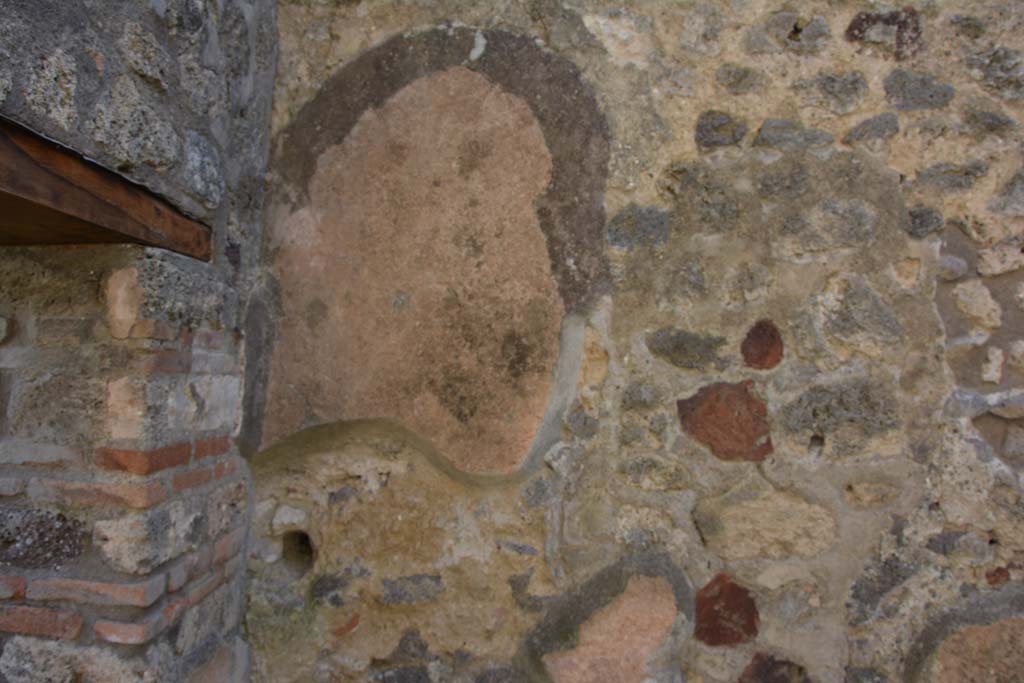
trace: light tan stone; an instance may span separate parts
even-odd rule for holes
[[[118,339],[125,339],[129,337],[133,326],[138,318],[139,308],[142,302],[143,294],[138,282],[138,270],[133,267],[113,271],[108,278],[106,284],[107,317],[111,335]]]
[[[629,579],[625,591],[611,603],[598,611],[580,627],[579,642],[572,650],[548,654],[543,659],[552,679],[557,683],[642,683],[648,676],[648,661],[671,629],[676,615],[674,596],[670,585],[664,578],[634,577]]]
[[[975,279],[961,283],[953,289],[953,296],[958,309],[965,315],[978,327],[989,330],[997,328],[1002,324],[1002,309],[989,290],[981,280]]]
[[[931,683],[1018,683],[1024,673],[1024,617],[1013,617],[990,624],[966,626],[944,641],[936,653],[931,679]]]
[[[1004,352],[999,347],[991,346],[987,349],[986,356],[986,360],[983,364],[981,373],[983,381],[990,383],[999,384],[1002,379],[1002,375],[1005,358]]]

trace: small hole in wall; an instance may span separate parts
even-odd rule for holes
[[[305,575],[312,567],[315,555],[315,550],[309,535],[303,531],[292,531],[286,533],[282,539],[282,559],[285,565],[295,574],[300,577]]]
[[[808,447],[809,454],[815,457],[819,457],[821,454],[824,447],[825,441],[824,437],[821,435],[815,434],[810,439]]]

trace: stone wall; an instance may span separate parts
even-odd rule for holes
[[[276,39],[274,2],[177,0],[79,2],[2,0],[0,8],[0,112],[149,188],[211,228],[215,250],[211,264],[136,246],[44,247],[0,250],[0,628],[0,681],[245,681],[249,657],[239,626],[243,603],[242,558],[249,514],[248,469],[235,442],[242,421],[244,325],[260,280],[257,264]]]
[[[1024,511],[1020,433],[1024,195],[1020,126],[1024,116],[1024,12],[1006,2],[806,2],[341,2],[290,0],[279,4],[280,72],[275,92],[266,253],[277,297],[267,311],[279,341],[258,367],[269,415],[253,463],[255,496],[246,625],[254,651],[254,681],[801,681],[836,682],[1018,680],[1024,617]]]

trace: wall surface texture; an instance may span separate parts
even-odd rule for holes
[[[357,2],[286,0],[278,6],[279,48],[264,250],[275,297],[265,309],[276,340],[252,369],[261,389],[248,407],[265,416],[253,465],[254,504],[246,626],[257,681],[501,682],[1020,681],[1024,658],[1024,256],[1024,10],[1009,2],[695,2]]]
[[[242,329],[260,280],[256,269],[276,39],[276,4],[267,0],[0,0],[0,112],[145,186],[211,228],[215,247],[211,264],[136,246],[0,248],[0,680],[12,682],[246,681],[247,649],[239,634],[243,605],[243,552],[249,512],[248,470],[234,442],[241,426],[243,381]]]

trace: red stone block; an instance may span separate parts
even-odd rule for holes
[[[213,468],[209,467],[204,467],[174,474],[172,482],[173,488],[176,493],[208,483],[213,478]]]
[[[83,619],[81,615],[71,610],[24,606],[0,606],[0,630],[5,632],[73,640],[77,638],[83,626]]]
[[[65,503],[100,506],[117,505],[140,509],[150,508],[168,498],[165,484],[160,481],[151,481],[136,483],[90,482],[79,482],[59,480],[37,480],[34,484],[48,491],[50,498]]]
[[[107,620],[100,620],[95,623],[93,628],[97,638],[110,643],[129,645],[140,645],[148,642],[160,634],[171,623],[168,619],[164,608],[157,608],[138,622],[122,622]]]
[[[245,527],[240,527],[230,532],[229,532],[216,541],[214,548],[214,563],[221,564],[238,554],[244,541],[246,531]]]
[[[190,443],[180,443],[152,450],[102,448],[97,450],[95,456],[95,462],[97,466],[105,469],[125,471],[135,474],[145,475],[166,469],[183,465],[188,463],[190,455]]]
[[[695,637],[703,643],[713,646],[729,646],[748,642],[756,638],[758,631],[759,615],[755,601],[749,590],[734,582],[728,574],[720,573],[696,594],[696,616]]]
[[[772,321],[765,319],[757,322],[749,331],[741,345],[741,352],[747,366],[757,369],[771,369],[778,365],[784,357],[784,345],[780,332]]]
[[[9,575],[0,576],[0,599],[19,599],[24,597],[26,584],[24,577]]]
[[[195,457],[197,460],[202,458],[221,455],[228,452],[231,447],[231,441],[229,437],[224,436],[195,441]]]
[[[986,572],[985,576],[986,580],[990,586],[996,586],[1004,584],[1010,580],[1010,573],[1006,567],[996,567]]]
[[[166,586],[166,576],[161,574],[140,582],[121,583],[94,581],[64,578],[50,578],[34,579],[29,583],[26,595],[29,600],[67,600],[82,603],[105,606],[124,606],[147,607],[151,605],[164,593]]]
[[[767,455],[773,452],[765,403],[752,392],[753,381],[747,380],[739,383],[715,383],[703,387],[692,397],[677,401],[677,408],[682,428],[688,434],[709,448],[714,455],[724,460],[762,461]]]
[[[132,359],[131,368],[136,371],[144,373],[171,374],[187,374],[191,371],[192,357],[189,352],[170,350],[160,350],[140,355]]]

